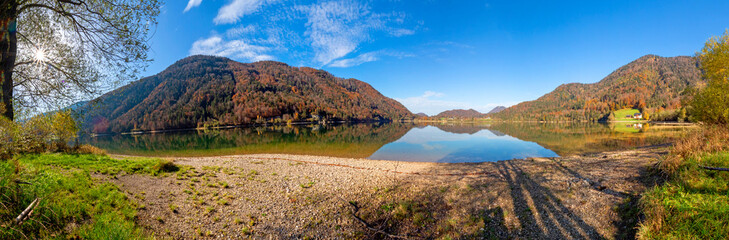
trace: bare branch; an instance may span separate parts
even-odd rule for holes
[[[17,62],[15,63],[15,67],[17,67],[21,65],[30,64],[34,62],[32,61],[23,61],[21,62]]]
[[[18,18],[18,57],[13,70],[19,79],[13,81],[13,87],[18,88],[15,92],[14,103],[23,106],[36,106],[39,104],[27,104],[23,102],[51,103],[55,102],[67,104],[80,98],[92,98],[104,89],[108,89],[117,84],[136,79],[141,69],[145,68],[150,61],[147,56],[150,27],[155,25],[161,4],[159,0],[138,1],[118,0],[100,0],[96,1],[76,0],[18,0],[16,13]],[[41,51],[40,59],[33,53]],[[35,65],[36,61],[46,63]]]

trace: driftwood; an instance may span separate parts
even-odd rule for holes
[[[729,168],[725,168],[713,167],[703,166],[699,166],[701,167],[708,170],[723,171],[729,171]]]
[[[16,216],[15,223],[18,225],[20,225],[23,221],[27,219],[33,211],[33,209],[37,206],[39,202],[39,198],[37,198],[32,202],[31,202],[25,210],[17,217]]]

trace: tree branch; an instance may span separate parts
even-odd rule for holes
[[[21,65],[30,64],[34,62],[32,61],[23,61],[21,62],[16,62],[14,66],[15,67],[17,67]]]

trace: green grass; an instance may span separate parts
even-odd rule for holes
[[[641,225],[638,233],[641,239],[722,239],[729,235],[729,173],[702,169],[700,165],[719,167],[729,167],[729,151],[703,155],[700,161],[695,158],[688,158],[671,177],[670,181],[647,192],[640,201],[647,218],[645,222]]]
[[[632,116],[636,113],[640,113],[641,112],[637,109],[631,109],[625,108],[627,109],[622,109],[614,111],[613,113],[615,117],[615,121],[641,121],[636,119],[630,118],[625,117],[627,116]]]
[[[75,168],[91,172],[114,175],[124,172],[128,174],[147,174],[155,176],[176,171],[180,168],[168,161],[154,158],[115,159],[107,156],[86,154],[79,155],[67,154],[33,154],[31,155],[25,155],[20,158],[21,162],[38,165],[54,166],[67,169]]]
[[[17,162],[20,171],[15,174],[16,166],[14,161],[0,161],[0,235],[0,239],[68,239],[72,238],[91,239],[149,239],[135,223],[139,206],[114,184],[100,182],[90,177],[90,171],[108,174],[117,174],[121,172],[154,175],[162,174],[177,168],[174,164],[156,159],[118,160],[104,156],[92,155],[38,154],[20,156]],[[11,221],[37,197],[41,199],[29,219],[18,226]],[[30,184],[14,184],[16,179]]]
[[[309,181],[308,183],[304,183],[300,184],[300,187],[303,188],[310,188],[314,186],[315,182],[313,181]]]

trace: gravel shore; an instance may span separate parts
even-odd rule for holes
[[[311,156],[269,154],[184,158],[169,158],[182,169],[168,176],[123,175],[107,179],[120,187],[143,206],[139,211],[139,222],[158,238],[183,239],[205,238],[232,239],[246,238],[263,239],[380,239],[385,238],[438,239],[442,238],[463,239],[482,238],[617,239],[629,237],[637,221],[635,214],[624,212],[654,180],[646,177],[649,167],[668,151],[664,147],[650,147],[641,149],[554,158],[539,158],[479,163],[435,163],[405,162]]]

